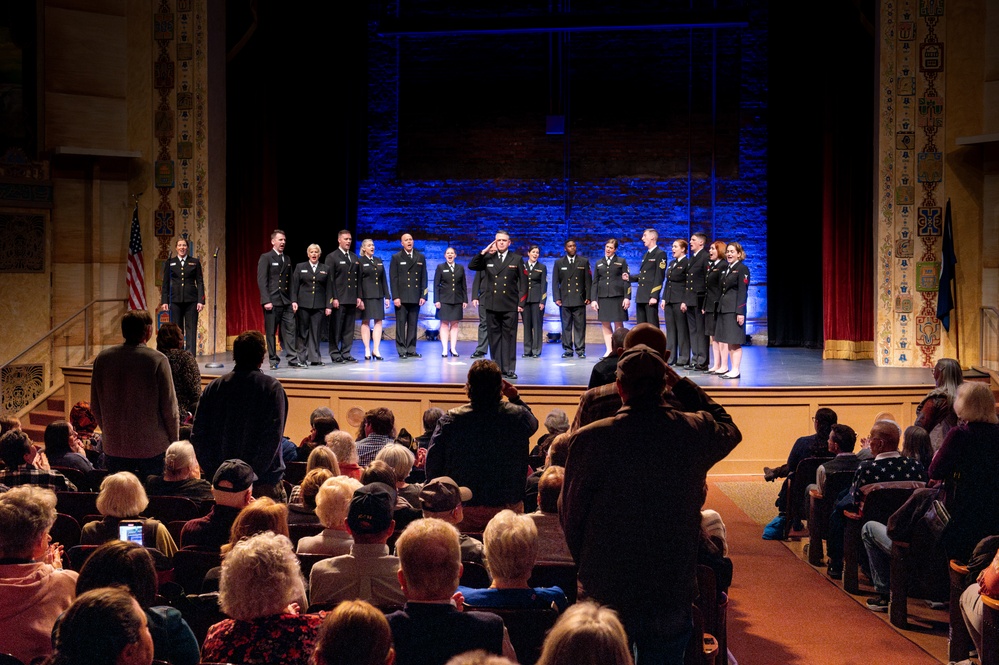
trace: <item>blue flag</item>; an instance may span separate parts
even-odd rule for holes
[[[955,266],[957,262],[957,258],[955,254],[950,200],[948,199],[946,206],[943,233],[942,261],[938,293],[938,300],[936,316],[941,322],[945,330],[949,332],[950,313],[956,306],[956,300],[954,290]]]

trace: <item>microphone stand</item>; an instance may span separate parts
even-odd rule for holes
[[[204,367],[214,369],[223,368],[224,364],[217,362],[216,356],[217,352],[217,292],[218,270],[218,259],[219,247],[217,246],[213,255],[213,358],[211,363],[207,363]]]

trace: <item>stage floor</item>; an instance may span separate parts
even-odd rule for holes
[[[821,350],[744,346],[740,379],[728,380],[699,372],[680,370],[681,375],[688,376],[703,387],[762,388],[781,387],[812,388],[828,386],[933,386],[931,369],[879,368],[871,361],[823,360]],[[354,343],[354,356],[359,362],[346,364],[330,364],[326,343],[321,346],[325,367],[289,368],[284,357],[278,370],[269,370],[266,361],[262,369],[280,379],[331,381],[371,381],[387,383],[440,383],[463,384],[472,360],[469,356],[476,346],[472,341],[458,343],[459,358],[442,358],[439,342],[419,341],[417,349],[424,357],[401,360],[396,354],[393,341],[387,340],[382,346],[384,361],[364,360],[360,341]],[[558,386],[587,386],[592,367],[599,359],[603,346],[589,345],[592,349],[585,359],[563,359],[561,344],[546,344],[540,359],[517,357],[517,385]],[[233,368],[232,353],[218,354],[225,368],[208,369],[204,365],[212,361],[212,355],[197,357],[203,376],[218,376]]]

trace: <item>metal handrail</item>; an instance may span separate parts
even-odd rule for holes
[[[115,302],[127,303],[127,299],[121,298],[106,298],[93,300],[26,347],[24,350],[9,360],[0,365],[0,369],[12,364],[27,354],[38,345],[55,335],[56,332],[73,322],[80,314],[84,314],[85,322],[85,343],[87,346],[88,352],[84,355],[89,356],[89,351],[90,310],[96,303]]]

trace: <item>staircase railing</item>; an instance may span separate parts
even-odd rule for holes
[[[120,343],[120,323],[127,301],[123,299],[95,299],[54,327],[12,358],[0,365],[0,386],[2,393],[0,412],[7,414],[21,414],[45,394],[63,384],[62,367],[89,363],[100,350],[109,345]]]
[[[993,372],[999,372],[999,309],[989,306],[982,306],[980,310],[980,340],[979,361],[981,366]]]

